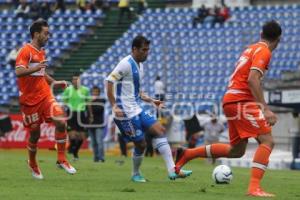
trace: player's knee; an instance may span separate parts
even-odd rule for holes
[[[233,158],[239,158],[243,156],[245,154],[246,148],[235,148],[233,147],[230,152],[230,157]]]
[[[37,143],[40,137],[40,131],[38,130],[32,130],[34,131],[30,131],[30,136],[29,141],[32,143]]]
[[[269,139],[271,140],[262,141],[264,142],[260,143],[268,146],[272,149],[274,148],[275,144],[273,139]]]

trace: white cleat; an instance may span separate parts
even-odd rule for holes
[[[58,167],[63,169],[68,173],[73,175],[74,174],[77,172],[75,168],[74,167],[70,165],[68,161],[63,161],[61,162],[57,161],[57,163],[56,163]]]
[[[31,171],[32,175],[32,177],[39,180],[44,179],[44,178],[38,166],[37,165],[33,166],[30,165],[29,161],[27,161],[28,166],[30,171]]]

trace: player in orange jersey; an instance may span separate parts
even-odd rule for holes
[[[262,86],[261,85],[261,80],[268,68],[272,52],[277,46],[280,40],[282,30],[279,24],[275,21],[269,21],[264,24],[262,30],[261,39],[258,43],[251,45],[243,52],[236,65],[236,68],[231,77],[227,91],[223,99],[223,110],[228,120],[230,144],[223,144],[219,143],[203,146],[193,149],[177,149],[176,172],[188,161],[197,157],[208,157],[217,158],[221,157],[238,158],[244,155],[247,146],[248,138],[252,137],[256,139],[259,145],[254,156],[252,165],[250,181],[247,194],[251,196],[266,197],[273,197],[274,195],[261,190],[260,183],[268,164],[270,155],[274,145],[273,138],[271,134],[271,128],[277,121],[276,115],[271,111],[264,99]]]
[[[17,80],[19,89],[19,98],[21,110],[23,117],[24,126],[30,130],[30,137],[28,143],[28,148],[29,158],[28,165],[34,178],[43,179],[43,176],[38,166],[36,159],[37,145],[40,135],[40,124],[45,121],[48,122],[52,121],[55,125],[55,137],[57,144],[57,150],[58,154],[57,165],[65,170],[70,174],[76,173],[75,168],[70,165],[65,156],[66,130],[66,123],[64,119],[64,111],[57,103],[51,91],[50,86],[60,86],[64,88],[67,85],[65,81],[56,81],[45,72],[45,68],[47,67],[46,56],[45,52],[43,48],[49,39],[49,28],[47,22],[43,20],[37,20],[30,26],[30,33],[32,38],[31,43],[25,44],[19,52],[16,61],[16,67],[15,72],[17,76]]]

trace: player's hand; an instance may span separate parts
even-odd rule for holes
[[[63,81],[56,81],[53,83],[56,88],[59,87],[63,89],[66,89],[64,88],[68,87],[68,83],[66,81],[62,80]]]
[[[119,106],[115,106],[113,107],[113,111],[115,114],[116,119],[117,118],[121,118],[125,117],[125,115],[121,108],[117,107]]]
[[[41,69],[45,69],[47,66],[48,65],[44,62],[43,62],[39,63],[39,64],[35,66],[36,70],[36,71],[40,71]]]
[[[270,110],[269,109],[265,109],[263,115],[264,113],[264,116],[268,124],[271,126],[275,125],[276,121],[277,123],[277,118],[275,114]]]
[[[163,108],[164,106],[163,101],[158,100],[154,99],[153,98],[152,102],[155,106],[159,108]]]

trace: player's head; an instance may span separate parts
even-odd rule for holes
[[[143,36],[139,35],[134,38],[132,42],[132,53],[137,62],[144,62],[147,58],[149,52],[150,46],[150,40],[149,40]]]
[[[30,32],[32,40],[35,40],[40,47],[44,47],[47,42],[49,38],[49,27],[47,21],[43,20],[44,19],[39,19],[35,21],[34,21],[30,27]]]
[[[93,86],[92,91],[92,96],[99,96],[101,91],[99,87],[97,86]]]
[[[77,73],[77,72],[73,74],[72,79],[72,84],[75,88],[79,88],[78,87],[80,84],[80,73]]]
[[[270,20],[272,21],[268,21],[263,25],[261,35],[261,39],[266,40],[269,44],[270,46],[268,47],[272,50],[274,50],[277,46],[280,41],[281,36],[282,32],[282,30],[280,24],[274,20]]]

